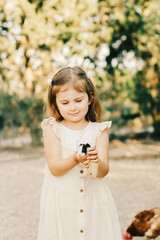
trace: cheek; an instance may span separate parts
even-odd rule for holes
[[[87,100],[83,105],[82,107],[81,105],[81,109],[87,113],[89,108],[89,106]]]
[[[59,105],[59,110],[60,112],[64,112],[68,109],[62,105]]]
[[[64,108],[63,105],[57,102],[56,102],[59,112],[62,113],[64,112]]]
[[[84,104],[86,109],[88,109],[90,104],[88,100],[86,100]]]

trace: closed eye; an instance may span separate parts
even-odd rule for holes
[[[75,102],[81,102],[82,100],[83,99],[79,99],[75,100]],[[67,102],[62,102],[63,105],[67,105],[69,103]]]

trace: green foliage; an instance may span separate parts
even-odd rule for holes
[[[41,142],[41,138],[42,132],[40,128],[40,123],[43,117],[43,108],[44,104],[42,100],[43,99],[37,99],[33,97],[23,99],[19,99],[18,95],[13,94],[15,95],[4,94],[4,93],[0,95],[0,130],[14,127],[21,128],[29,128],[32,139],[32,144],[35,145],[39,145]]]
[[[20,121],[18,111],[18,101],[17,96],[11,96],[7,94],[2,93],[0,96],[0,129],[2,129],[6,126],[10,127],[15,126],[19,127],[20,125]]]
[[[128,97],[131,101],[139,103],[138,115],[142,112],[146,115],[148,114],[152,115],[156,134],[160,137],[160,77],[159,79],[160,60],[158,55],[159,49],[159,37],[158,30],[159,26],[158,19],[160,16],[160,9],[157,9],[156,1],[143,0],[141,1],[115,1],[111,2],[101,1],[99,10],[101,14],[101,22],[112,29],[110,37],[110,41],[107,42],[111,53],[106,57],[107,64],[105,69],[108,80],[112,82],[110,99],[113,99],[114,103],[116,104],[119,97],[124,100]],[[125,59],[130,54],[132,55],[132,59],[130,58],[127,63]],[[134,60],[137,61],[135,67],[130,68]],[[122,101],[119,101],[119,109],[123,105]],[[103,39],[101,35],[101,40],[105,42],[105,34]],[[121,110],[121,115],[123,118],[123,111]],[[135,112],[132,116],[138,116]],[[127,68],[131,70],[127,72]]]

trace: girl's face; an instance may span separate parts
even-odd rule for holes
[[[83,120],[85,120],[85,115],[87,114],[90,103],[88,96],[86,92],[79,92],[72,87],[70,87],[70,88],[66,85],[65,85],[61,87],[59,92],[56,95],[56,100],[57,106],[59,110],[60,114],[61,114],[65,121],[72,122],[79,122]]]

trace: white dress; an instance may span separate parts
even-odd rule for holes
[[[122,240],[119,221],[117,212],[114,201],[106,182],[106,178],[93,178],[90,174],[86,172],[82,163],[80,163],[63,175],[61,176],[56,176],[52,175],[46,163],[44,181],[41,192],[40,213],[38,240]],[[92,146],[96,145],[97,139],[105,128],[109,128],[111,126],[111,122],[104,122],[100,123],[96,122],[90,122],[84,130],[72,130],[66,127],[61,123],[56,122],[55,118],[51,117],[47,119],[44,119],[41,125],[44,136],[46,124],[51,124],[57,136],[61,142],[62,158],[65,158],[76,152],[77,148],[80,143],[88,143]]]

